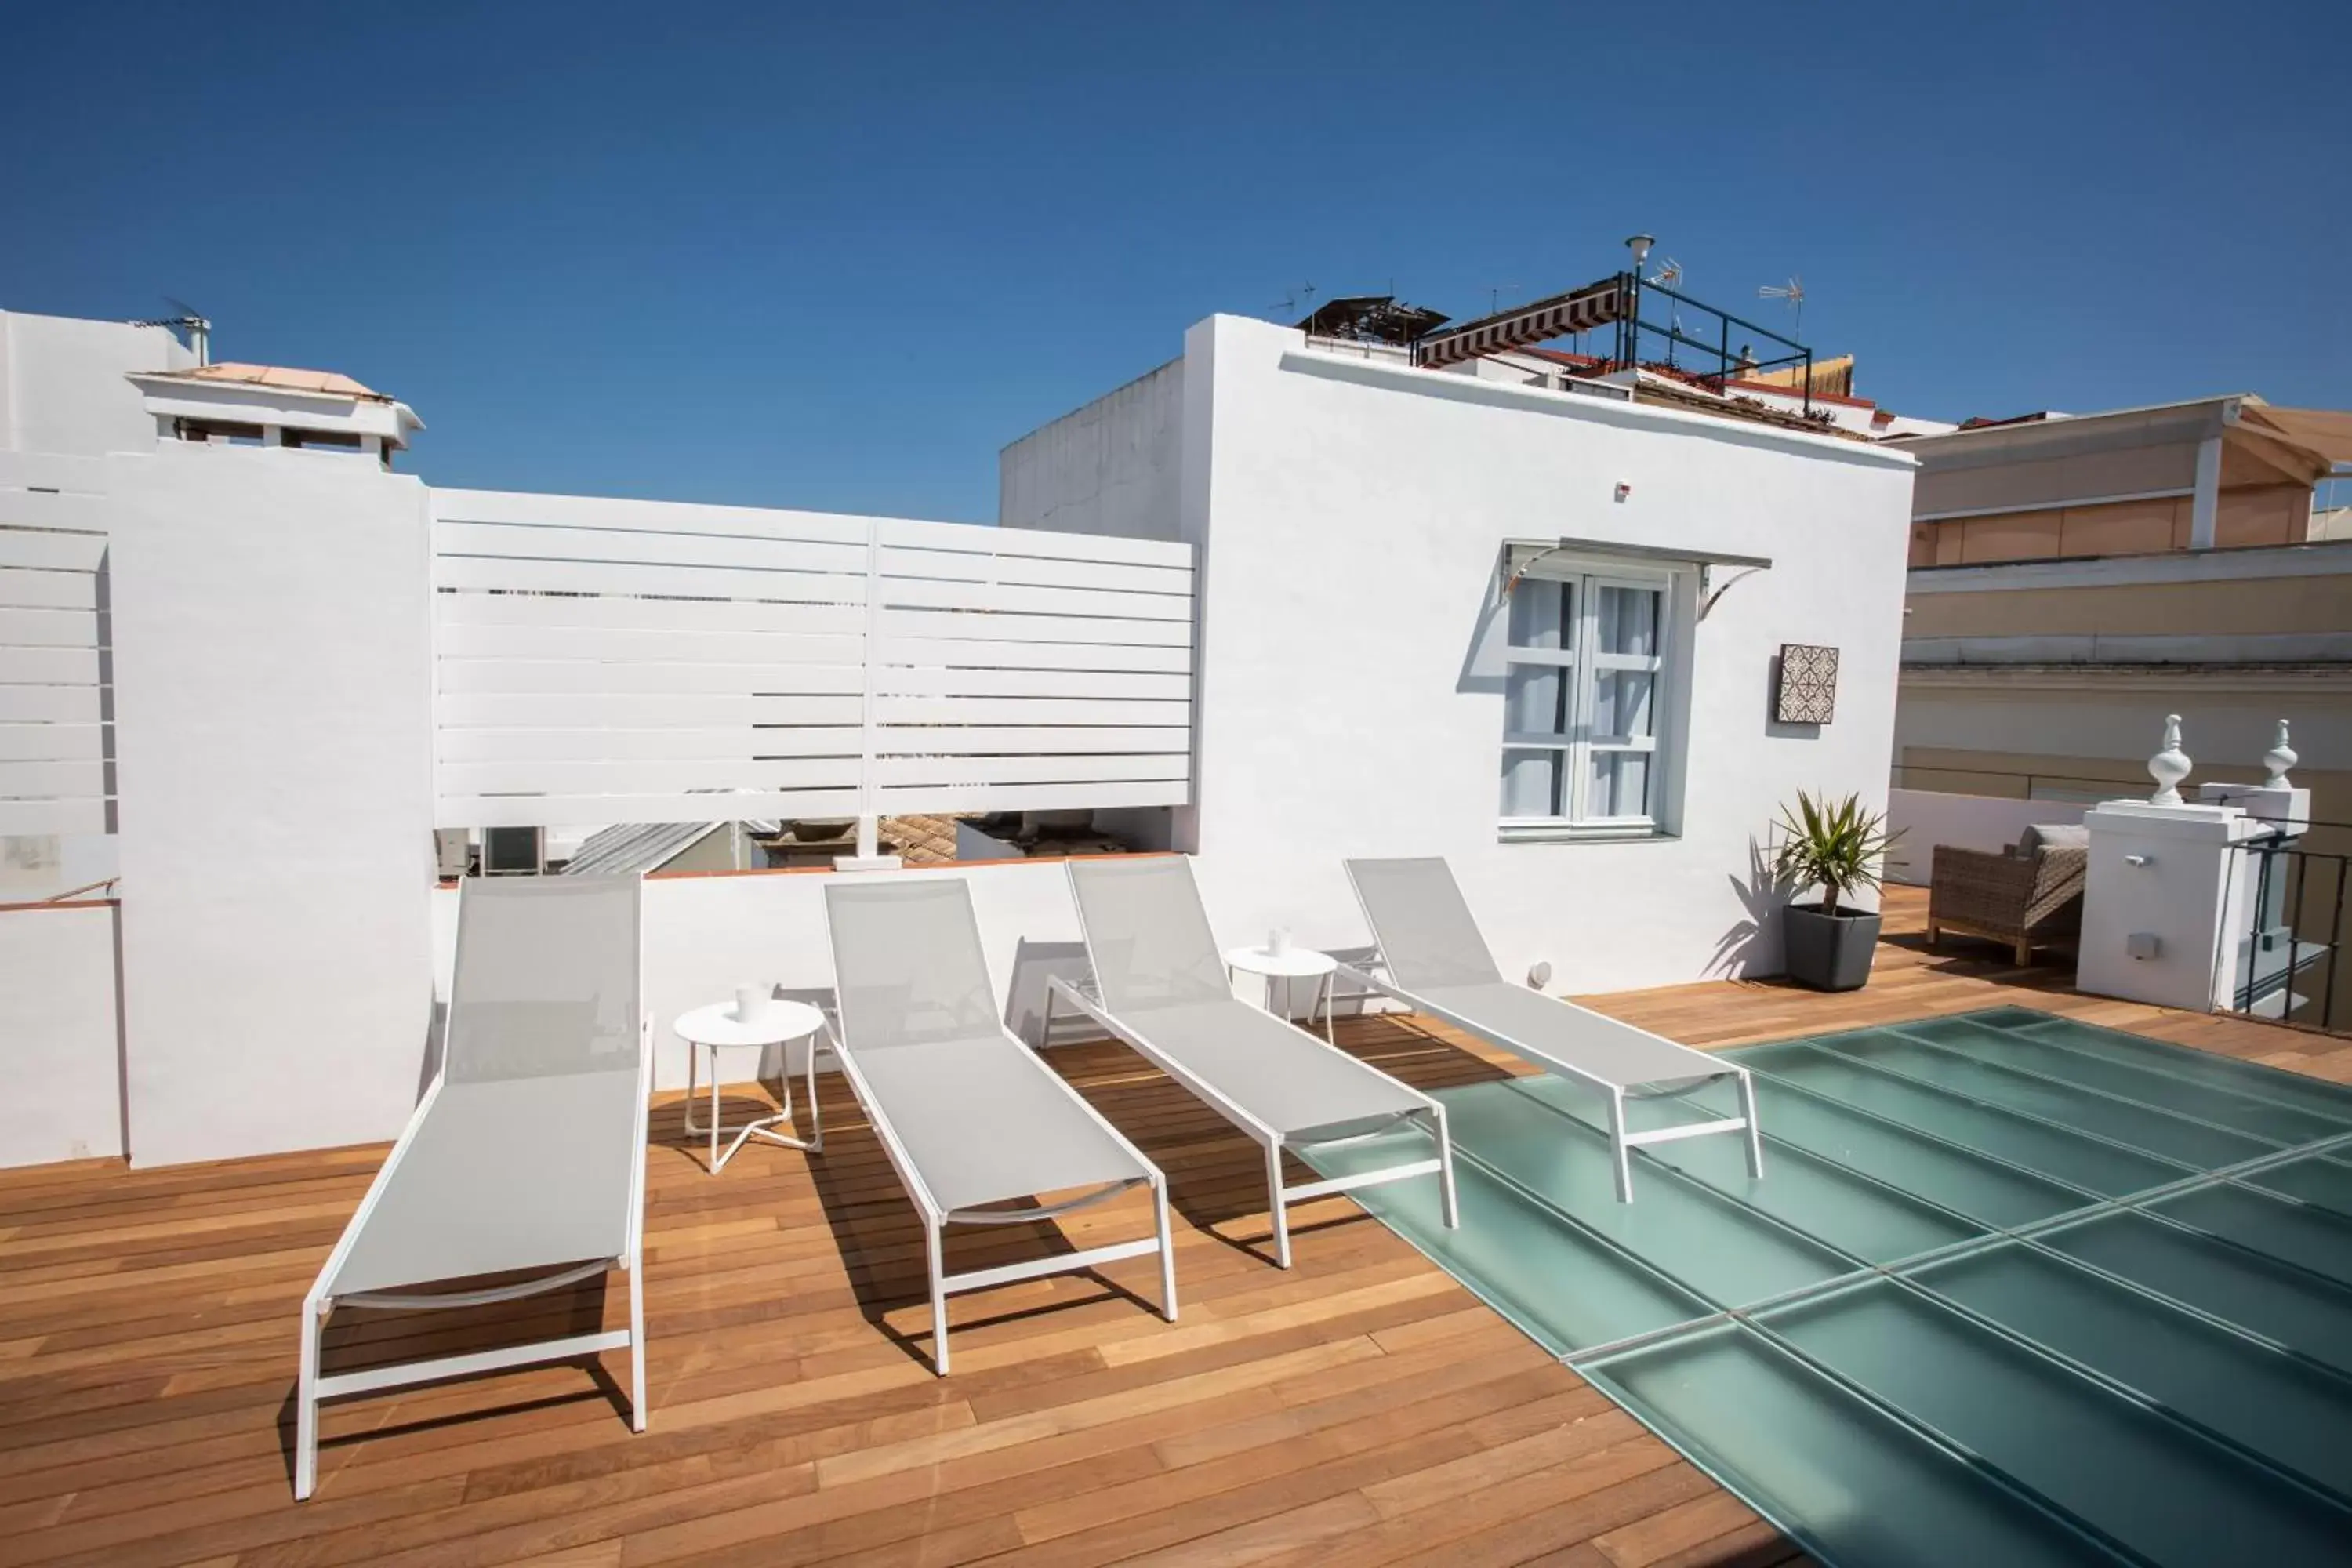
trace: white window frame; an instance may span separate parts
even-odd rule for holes
[[[1661,830],[1658,810],[1670,761],[1659,740],[1670,712],[1665,674],[1672,656],[1677,596],[1675,573],[1561,560],[1546,563],[1547,571],[1521,578],[1512,590],[1520,593],[1538,584],[1556,593],[1563,583],[1572,585],[1573,633],[1560,650],[1511,645],[1507,605],[1502,616],[1506,690],[1514,667],[1552,667],[1565,671],[1571,695],[1566,730],[1559,734],[1505,731],[1497,758],[1497,790],[1503,753],[1531,751],[1560,752],[1568,781],[1565,816],[1499,816],[1499,826],[1506,837],[1595,836],[1654,836]],[[1656,594],[1654,648],[1647,655],[1604,653],[1598,648],[1599,591],[1612,586]],[[1633,815],[1593,816],[1585,811],[1595,755],[1643,752],[1651,758],[1647,777],[1648,811]],[[1650,674],[1649,736],[1594,736],[1591,732],[1601,671],[1629,670]]]

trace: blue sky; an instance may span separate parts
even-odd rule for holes
[[[1899,410],[1948,417],[2110,406],[2248,389],[2286,404],[2352,406],[2352,206],[2341,184],[2352,151],[2341,94],[2352,7],[2337,5],[10,5],[0,11],[13,64],[0,106],[0,308],[117,319],[162,312],[164,292],[194,301],[215,320],[217,356],[341,370],[410,401],[429,424],[408,467],[436,482],[992,520],[1001,445],[1178,353],[1185,326],[1213,310],[1272,315],[1286,295],[1386,289],[1459,316],[1580,283],[1620,266],[1624,234],[1655,232],[1699,298],[1758,310],[1757,285],[1803,275],[1806,336],[1820,352],[1859,353],[1859,391]]]

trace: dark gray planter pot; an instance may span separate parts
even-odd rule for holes
[[[1847,991],[1860,988],[1867,983],[1881,927],[1881,915],[1839,906],[1836,915],[1824,914],[1815,904],[1790,904],[1782,910],[1786,971],[1790,978],[1813,988],[1827,991]]]

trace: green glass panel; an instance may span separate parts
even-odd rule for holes
[[[2132,1388],[2151,1400],[2278,1461],[2315,1482],[2352,1500],[2352,1383],[2142,1295],[2046,1253],[2012,1245],[1952,1262],[1932,1265],[1910,1277],[1919,1283]]]
[[[1560,1114],[1506,1082],[1448,1093],[1445,1100],[1454,1137],[1483,1161],[1594,1231],[1636,1253],[1719,1307],[1738,1306],[1851,1271],[1855,1262],[1790,1235],[1734,1200],[1676,1178],[1646,1161],[1636,1161],[1633,1204],[1618,1201],[1608,1138],[1580,1121]]]
[[[1586,1374],[1803,1543],[1819,1561],[1845,1564],[2041,1565],[2113,1563],[2108,1555],[1864,1403],[1759,1342],[1745,1331],[1726,1328],[1614,1359]]]
[[[1871,1262],[1889,1262],[1985,1234],[1984,1230],[1825,1161],[1783,1144],[1768,1151],[1765,1180],[1756,1181],[1748,1174],[1746,1139],[1733,1133],[1648,1146],[1635,1159],[1637,1194],[1645,1198],[1644,1168],[1651,1161],[1673,1168],[1743,1205],[1767,1214],[1850,1257]],[[1737,1089],[1719,1083],[1688,1100],[1717,1114],[1735,1114]],[[1560,1100],[1572,1087],[1556,1079],[1521,1079],[1513,1088],[1547,1104]]]
[[[1758,1079],[1759,1119],[1767,1135],[1768,1182],[1778,1169],[1772,1162],[1773,1145],[1785,1143],[1887,1184],[1992,1227],[2009,1228],[2079,1207],[2091,1200],[2069,1189],[2006,1163],[1948,1145],[1773,1082]]]
[[[2149,1208],[2223,1238],[2347,1284],[2352,1284],[2352,1225],[2327,1211],[2236,1185],[2218,1184],[2151,1205]]]
[[[2323,1156],[2314,1155],[2242,1178],[2245,1182],[2326,1208],[2352,1219],[2352,1167]]]
[[[1422,1178],[1362,1189],[1352,1194],[1368,1209],[1555,1355],[1703,1317],[1711,1308],[1647,1274],[1465,1160],[1456,1159],[1459,1227],[1444,1227],[1437,1182]],[[1308,1162],[1326,1176],[1338,1176],[1415,1157],[1410,1142],[1433,1154],[1434,1143],[1416,1132],[1314,1154]]]
[[[2053,1042],[2070,1050],[2130,1063],[2173,1077],[2301,1109],[2335,1121],[2340,1131],[2352,1130],[2352,1089],[2283,1069],[2065,1019],[2039,1016],[2023,1030],[2033,1038]]]
[[[1773,1075],[1837,1100],[2103,1195],[2116,1196],[2176,1181],[2188,1173],[2185,1167],[1989,1107],[1974,1105],[1948,1091],[1865,1067],[1832,1050],[1810,1050],[1774,1064]]]
[[[1979,1061],[1954,1051],[1913,1041],[1900,1030],[1853,1038],[1837,1047],[1841,1054],[1998,1108],[2037,1117],[2202,1171],[2277,1152],[2279,1144]]]
[[[2223,1447],[1891,1282],[1878,1281],[1822,1301],[1776,1310],[1764,1321],[1805,1352],[2112,1538],[2155,1561],[2197,1563],[2341,1562],[2352,1549],[2352,1513],[2326,1503]]]
[[[2209,1238],[2190,1234],[2137,1215],[2116,1214],[2044,1234],[2044,1244],[2347,1372],[2352,1372],[2352,1292]]]
[[[1990,1027],[1969,1016],[1899,1026],[1900,1034],[1962,1051],[1972,1058],[2114,1095],[2231,1128],[2279,1144],[2295,1144],[2328,1138],[2347,1130],[2344,1122],[2334,1118],[2249,1096],[2216,1083],[2200,1083],[2133,1063],[2075,1050],[2042,1037]]]

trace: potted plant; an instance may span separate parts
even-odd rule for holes
[[[1843,900],[1850,891],[1878,887],[1883,856],[1899,836],[1885,832],[1885,815],[1866,812],[1857,795],[1832,803],[1800,791],[1795,812],[1783,806],[1780,826],[1785,837],[1774,863],[1780,879],[1795,895],[1817,887],[1822,894],[1818,908],[1790,901],[1782,912],[1786,972],[1798,982],[1824,991],[1858,989],[1866,983],[1881,926],[1880,914],[1847,907]]]

